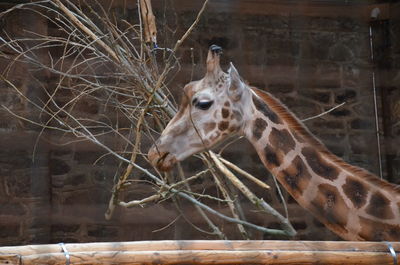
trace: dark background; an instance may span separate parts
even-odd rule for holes
[[[224,69],[231,60],[244,78],[252,85],[271,92],[290,108],[301,119],[321,113],[345,101],[344,106],[320,118],[306,122],[307,127],[336,154],[349,162],[379,175],[379,168],[372,80],[372,75],[375,71],[382,160],[383,177],[400,185],[400,151],[396,148],[400,142],[400,4],[393,1],[265,1],[261,0],[245,1],[211,0],[197,27],[180,49],[181,70],[169,87],[178,95],[185,83],[203,76],[207,47],[213,43],[224,47],[223,63]],[[0,245],[16,245],[38,243],[109,241],[172,239],[215,239],[195,230],[182,219],[163,229],[180,214],[170,201],[149,205],[144,208],[118,209],[110,222],[104,219],[117,165],[114,159],[93,164],[103,151],[89,143],[78,143],[62,146],[51,144],[57,136],[46,131],[33,151],[40,129],[22,122],[1,109],[0,114]],[[170,47],[179,38],[195,19],[202,1],[152,1],[159,31],[160,47]],[[57,30],[45,19],[30,11],[17,11],[0,20],[0,27],[11,35],[20,36],[29,35],[29,30],[49,35]],[[321,240],[338,239],[296,204],[292,199],[288,198],[291,220],[299,234],[297,239]],[[256,154],[245,140],[229,147],[224,156],[261,179],[273,183]],[[29,97],[41,97],[40,83],[33,82],[31,65],[16,63],[12,69],[13,82]],[[0,82],[0,103],[19,114],[31,117],[37,115],[4,82]],[[137,17],[136,1],[113,1],[111,12],[134,21]],[[252,187],[257,194],[280,209],[280,204],[274,191],[268,192]],[[274,221],[247,211],[247,218],[256,224],[275,227]],[[35,71],[34,78],[49,87],[53,84],[52,76],[43,71]],[[190,205],[181,205],[193,222],[202,226],[201,220]],[[234,226],[218,221],[231,239],[240,239]],[[96,116],[99,111],[94,102],[81,107],[80,112]],[[188,172],[198,168],[198,160],[189,159],[182,164]],[[1,1],[0,7],[1,12],[15,5],[17,1]],[[371,20],[370,13],[375,6],[382,10],[377,20]],[[372,62],[369,32],[371,26],[375,58]],[[142,186],[131,188],[130,193],[140,197]],[[0,59],[0,72],[11,62]],[[253,231],[252,239],[270,238]],[[111,144],[114,139],[105,139]],[[227,213],[227,209],[218,209]]]

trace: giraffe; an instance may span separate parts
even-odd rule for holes
[[[363,169],[350,165],[330,152],[320,141],[316,139],[296,117],[277,99],[267,92],[251,87],[245,83],[232,63],[227,73],[222,71],[220,65],[221,47],[211,45],[207,58],[207,71],[203,79],[188,83],[184,88],[184,95],[179,110],[163,131],[160,137],[150,149],[148,155],[150,162],[159,169],[165,171],[171,169],[177,161],[181,161],[191,155],[208,149],[232,134],[243,135],[252,143],[265,167],[274,175],[293,198],[328,228],[345,240],[400,241],[400,187],[384,181]]]

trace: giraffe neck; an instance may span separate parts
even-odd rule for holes
[[[378,178],[365,170],[349,165],[326,149],[294,116],[276,99],[267,93],[253,88],[252,104],[253,112],[252,117],[244,131],[247,138],[252,142],[265,166],[279,181],[301,206],[308,210],[331,230],[346,240],[377,240],[400,241],[400,189]]]

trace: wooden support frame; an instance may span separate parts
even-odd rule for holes
[[[387,243],[383,242],[348,242],[316,241],[140,241],[138,242],[90,243],[82,244],[70,244],[34,245],[11,247],[0,247],[0,264],[28,265],[33,264],[129,264],[290,264],[352,264],[394,265],[396,259],[400,261],[400,242]],[[389,245],[393,247],[396,257],[390,252]]]
[[[143,28],[145,40],[146,43],[156,43],[157,41],[157,35],[156,22],[154,14],[152,9],[151,0],[140,0],[140,6],[142,21]]]

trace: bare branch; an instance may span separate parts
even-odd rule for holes
[[[340,104],[335,106],[328,110],[317,115],[307,118],[300,120],[303,122],[318,118],[323,116],[331,112],[336,109],[341,107],[347,103],[345,102],[344,102]]]

